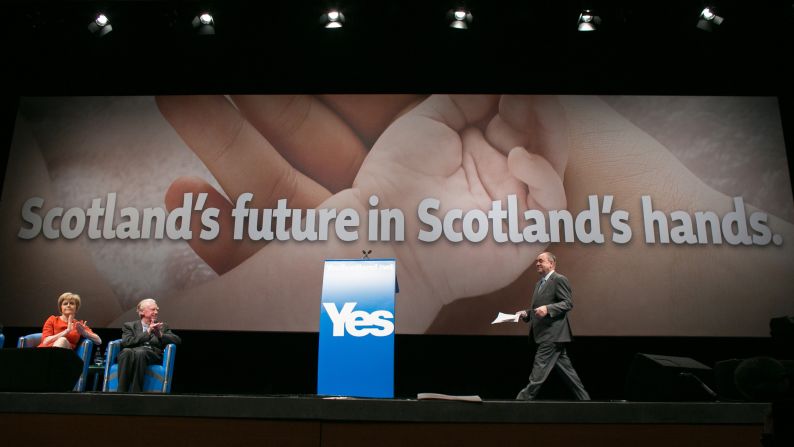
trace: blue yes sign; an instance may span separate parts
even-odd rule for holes
[[[368,260],[329,260],[325,261],[320,317],[318,372],[318,394],[331,395],[394,398],[394,350],[396,270],[396,261],[392,259],[372,259]]]

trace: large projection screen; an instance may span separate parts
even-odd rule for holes
[[[411,95],[32,97],[21,98],[0,203],[0,247],[2,251],[0,325],[37,326],[57,311],[56,300],[66,290],[82,295],[80,317],[94,327],[114,327],[134,318],[138,300],[154,296],[171,327],[196,330],[317,331],[324,259],[358,258],[368,249],[372,258],[396,258],[400,290],[395,308],[399,334],[526,334],[525,324],[490,324],[497,313],[528,309],[537,274],[533,262],[546,249],[558,257],[558,271],[570,279],[575,307],[569,316],[576,336],[766,336],[771,317],[794,314],[794,205],[777,98],[768,97]]]

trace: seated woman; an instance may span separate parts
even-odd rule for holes
[[[58,305],[61,315],[59,316],[50,316],[44,324],[42,330],[42,339],[39,347],[55,347],[71,349],[75,349],[81,337],[89,339],[96,345],[101,345],[101,338],[97,335],[82,321],[76,319],[76,315],[80,305],[80,296],[70,292],[66,292],[61,295],[58,300]]]

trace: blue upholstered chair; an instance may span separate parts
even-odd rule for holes
[[[85,390],[89,364],[93,350],[94,344],[91,340],[85,338],[81,338],[74,353],[83,361],[82,371],[73,391],[80,392],[86,391]],[[35,348],[41,343],[42,333],[36,333],[23,336],[18,339],[17,348]]]
[[[1,332],[0,335],[0,348],[1,350],[4,346],[4,341],[5,337]]]
[[[143,388],[143,392],[154,393],[170,393],[176,352],[176,344],[168,344],[163,353],[163,362],[160,364],[152,364],[148,366],[144,380]],[[118,389],[118,368],[117,357],[121,350],[121,338],[108,343],[103,390],[104,392],[116,392]]]
[[[37,347],[41,343],[42,333],[36,333],[23,336],[18,338],[17,348],[28,348]]]

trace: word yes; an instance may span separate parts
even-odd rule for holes
[[[362,337],[368,335],[380,337],[388,336],[394,332],[393,314],[385,310],[377,310],[371,313],[361,310],[354,311],[357,302],[346,302],[340,311],[334,303],[322,303],[333,324],[333,337],[341,337],[345,335],[345,331],[355,337]]]

